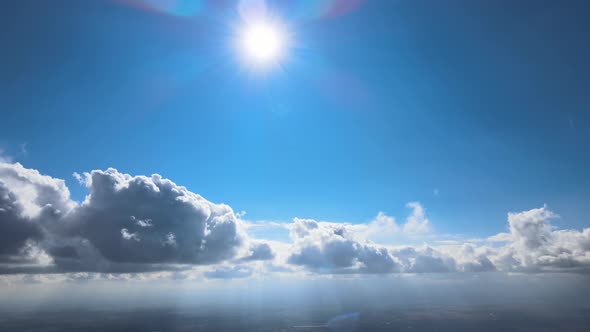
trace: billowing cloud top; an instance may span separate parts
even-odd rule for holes
[[[133,271],[176,268],[182,264],[195,265],[217,263],[234,257],[247,240],[240,221],[228,205],[214,204],[158,175],[148,177],[123,174],[114,169],[103,171],[94,171],[85,174],[89,194],[83,203],[79,205],[70,200],[68,191],[63,181],[40,175],[38,172],[26,169],[20,164],[1,164],[0,169],[0,199],[2,218],[0,224],[3,238],[0,256],[5,260],[20,261],[32,247],[49,255],[52,261],[50,265],[29,267],[31,271]],[[4,266],[4,271],[24,272],[28,269],[11,264]]]
[[[292,223],[256,223],[257,227],[278,227],[289,232],[290,242],[281,242],[270,239],[253,239],[246,230],[255,225],[246,222],[227,205],[214,203],[156,174],[151,176],[130,176],[111,168],[77,175],[77,179],[87,187],[88,195],[82,203],[74,202],[64,181],[50,177],[16,163],[2,162],[0,166],[0,274],[87,272],[122,273],[158,271],[188,271],[200,266],[209,266],[201,275],[207,278],[244,278],[260,273],[309,273],[332,274],[355,273],[403,273],[513,271],[523,272],[564,271],[587,272],[590,265],[590,228],[582,230],[556,230],[549,222],[558,216],[545,206],[527,211],[508,214],[508,231],[485,239],[466,241],[440,241],[434,233],[423,206],[418,201],[406,204],[411,211],[404,224],[398,224],[394,218],[381,212],[370,223],[358,224],[337,223],[295,218]],[[421,239],[421,243],[432,242],[418,246],[401,245],[394,240],[402,238]]]
[[[294,242],[293,251],[287,261],[292,264],[305,266],[314,271],[336,273],[366,272],[375,273],[385,273],[395,271],[399,266],[385,247],[380,247],[355,240],[344,225],[340,225],[328,223],[319,223],[315,221],[295,218],[294,222],[291,228],[291,236]]]

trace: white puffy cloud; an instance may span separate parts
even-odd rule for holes
[[[403,226],[404,231],[408,233],[425,233],[431,231],[431,226],[430,221],[426,217],[425,210],[422,205],[418,202],[411,202],[405,205],[413,211],[406,220],[406,222]]]
[[[495,264],[502,270],[525,271],[552,271],[557,270],[584,271],[590,269],[590,227],[582,231],[572,230],[556,230],[549,221],[559,217],[545,206],[517,213],[508,213],[508,221],[510,233],[494,237],[493,240],[504,240],[506,244],[497,250],[496,254],[491,257]]]
[[[382,273],[393,272],[398,268],[398,264],[391,256],[386,248],[355,240],[345,225],[340,225],[332,223],[318,222],[313,220],[295,218],[290,233],[294,243],[287,261],[291,264],[303,266],[313,271],[324,273]]]
[[[42,175],[37,171],[25,168],[19,164],[0,163],[0,261],[15,263],[22,261],[33,263],[38,258],[46,259],[36,245],[47,236],[46,228],[50,228],[56,221],[62,218],[75,208],[76,204],[70,200],[70,194],[63,181]]]
[[[469,272],[480,272],[493,271],[498,270],[492,261],[488,257],[494,253],[487,247],[478,247],[471,243],[465,243],[460,246],[460,250],[451,256],[455,259],[458,271]]]
[[[275,254],[268,243],[262,242],[253,242],[246,256],[239,259],[244,262],[253,261],[257,261],[272,260],[275,256]]]
[[[124,263],[167,263],[196,264],[213,263],[233,258],[237,251],[246,241],[240,222],[228,205],[211,203],[200,196],[156,174],[149,177],[123,174],[114,169],[103,171],[93,171],[86,176],[89,194],[84,202],[67,219],[69,233],[87,239],[109,261]]]
[[[453,272],[457,270],[455,259],[448,255],[436,250],[429,246],[425,246],[421,248],[407,247],[392,250],[392,255],[401,262],[403,272],[414,273],[448,272]]]
[[[509,232],[496,234],[483,241],[483,245],[478,245],[471,243],[443,246],[444,251],[455,259],[459,271],[474,271],[478,272],[496,270],[507,272],[541,272],[562,271],[585,272],[590,271],[590,227],[581,231],[575,230],[558,230],[551,224],[551,220],[558,218],[558,215],[543,206],[543,207],[515,213],[508,213],[507,219]]]
[[[411,210],[410,215],[406,218],[404,224],[398,224],[395,218],[383,212],[379,212],[375,218],[368,223],[356,224],[344,224],[351,232],[355,238],[361,241],[371,241],[386,244],[393,244],[401,242],[413,242],[420,239],[431,232],[432,228],[430,222],[426,216],[426,209],[418,202],[411,202],[405,205]]]
[[[147,176],[133,176],[121,173],[114,169],[103,171],[97,170],[84,174],[89,193],[82,205],[73,202],[64,181],[39,174],[36,170],[26,169],[22,165],[2,163],[0,170],[0,261],[8,261],[0,269],[4,273],[21,272],[102,271],[132,272],[165,269],[176,269],[180,265],[211,264],[233,259],[241,248],[250,242],[240,222],[228,205],[211,203],[200,196],[158,175]],[[29,267],[13,266],[16,261],[31,257],[32,248],[50,255],[50,265]],[[269,259],[268,247],[255,247],[252,259]]]
[[[557,230],[550,224],[550,220],[559,217],[545,206],[517,213],[509,213],[507,219],[510,233],[499,233],[478,244],[477,241],[441,241],[444,245],[381,247],[370,240],[385,234],[399,234],[399,232],[429,232],[431,228],[430,222],[426,217],[424,208],[418,203],[409,203],[412,212],[403,225],[397,225],[394,218],[381,213],[372,221],[366,224],[342,224],[316,221],[307,219],[295,219],[290,226],[290,233],[294,243],[288,259],[289,264],[304,266],[312,271],[326,273],[365,272],[363,273],[400,271],[410,273],[445,272],[478,272],[495,271],[518,272],[567,271],[590,272],[590,227],[582,231],[572,230]],[[378,259],[368,260],[371,254],[378,253]]]
[[[40,216],[44,213],[66,214],[77,205],[70,198],[70,193],[64,181],[60,179],[56,179],[49,176],[41,175],[37,170],[28,169],[17,163],[12,164],[6,163],[0,163],[0,181],[10,192],[22,207],[21,216],[32,219]]]
[[[355,234],[355,236],[361,240],[374,240],[380,242],[387,242],[387,239],[393,239],[400,231],[400,226],[398,226],[394,217],[386,215],[384,212],[379,212],[373,220],[366,224],[352,224],[347,227]]]

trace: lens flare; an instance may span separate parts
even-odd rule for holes
[[[242,48],[248,58],[258,63],[267,63],[277,60],[280,56],[284,47],[284,38],[279,27],[269,22],[259,22],[248,25],[245,29],[242,38]]]

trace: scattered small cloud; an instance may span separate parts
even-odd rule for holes
[[[19,144],[20,152],[22,156],[27,156],[28,154],[27,145],[29,144],[26,142],[22,142],[24,143]]]
[[[126,240],[131,240],[140,241],[139,237],[138,237],[137,233],[130,233],[127,228],[122,228],[121,231],[122,237]]]
[[[85,177],[80,174],[76,172],[73,172],[72,175],[78,182],[81,185],[85,185],[86,181],[86,177]]]
[[[134,223],[136,225],[143,228],[146,227],[153,227],[152,219],[139,219],[134,216],[131,216],[130,218]]]

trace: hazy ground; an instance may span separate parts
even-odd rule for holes
[[[318,309],[314,317],[305,317],[295,308],[279,308],[262,313],[246,309],[231,311],[194,311],[168,307],[144,309],[120,310],[99,309],[59,310],[46,309],[14,313],[0,318],[0,330],[5,331],[287,331],[291,330],[306,331],[314,330],[319,331],[582,331],[590,329],[590,308],[582,308],[565,312],[557,312],[547,307],[521,308],[491,307],[439,307],[385,308],[380,311],[360,310],[359,320],[347,322],[338,327],[309,329],[292,327],[304,325],[323,325],[333,317],[331,311]]]
[[[0,288],[0,331],[288,331],[479,331],[590,331],[590,288],[587,277],[563,275],[531,277],[486,276],[471,277],[427,277],[336,279],[273,282],[265,281],[220,281],[204,285],[161,285],[157,283],[113,282],[80,284],[72,283],[49,287],[43,284],[17,285]],[[293,327],[316,325],[315,329]]]

